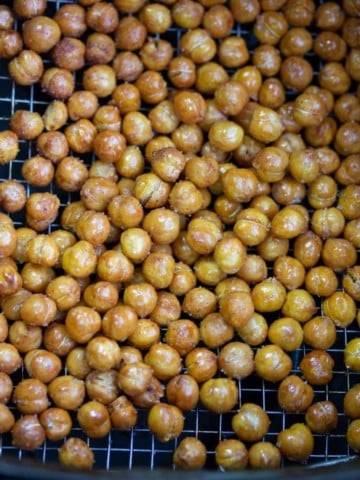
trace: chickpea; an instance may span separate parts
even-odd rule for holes
[[[194,437],[184,437],[181,441],[175,451],[173,457],[173,461],[176,468],[183,470],[195,470],[200,469],[205,466],[206,460],[206,453],[207,453],[205,445],[201,441]]]
[[[61,464],[75,469],[86,470],[91,470],[94,462],[94,455],[85,441],[79,438],[68,438],[64,443],[59,450],[59,460]]]
[[[248,452],[245,445],[239,440],[233,439],[226,439],[218,443],[215,450],[215,459],[216,463],[221,470],[239,470],[243,469],[247,466],[248,460]]]
[[[314,394],[312,387],[306,383],[299,377],[295,375],[290,375],[281,382],[278,389],[278,401],[281,408],[287,412],[296,412],[305,411],[311,404],[313,400]]]
[[[211,379],[202,384],[200,391],[200,400],[202,404],[212,412],[219,413],[217,414],[228,412],[233,409],[238,401],[238,390],[235,382],[227,378],[214,378],[216,379]]]
[[[299,462],[305,461],[311,454],[314,448],[314,438],[309,428],[305,424],[297,423],[292,425],[287,429],[281,431],[278,436],[276,445],[280,450],[282,454],[291,460]]]
[[[264,410],[259,406],[253,403],[244,403],[236,414],[232,418],[232,428],[239,439],[243,441],[255,442],[260,440],[268,431],[270,423],[268,416]]]
[[[38,419],[37,415],[24,415],[15,422],[11,431],[12,437],[12,444],[16,447],[20,448],[23,450],[30,451],[34,450],[38,448],[44,443],[45,439],[45,430],[41,425]]]
[[[148,427],[160,442],[167,442],[179,436],[184,428],[184,421],[181,410],[176,406],[163,403],[158,403],[151,408],[148,415]]]

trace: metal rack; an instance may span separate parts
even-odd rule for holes
[[[179,440],[185,436],[194,435],[204,442],[208,450],[207,468],[215,469],[214,450],[219,441],[226,438],[236,438],[230,426],[233,412],[218,416],[199,406],[196,410],[185,413],[185,428],[181,437],[177,440],[164,444],[158,442],[149,431],[146,424],[147,411],[139,409],[139,419],[135,428],[129,432],[112,431],[107,437],[98,440],[88,439],[89,444],[95,454],[96,468],[111,470],[123,467],[130,470],[139,467],[152,470],[163,468],[172,469],[172,454]],[[327,386],[314,388],[315,396],[314,401],[329,400],[334,402],[339,412],[339,421],[337,429],[326,436],[315,435],[315,450],[307,462],[311,464],[349,458],[354,453],[349,450],[345,437],[348,420],[343,413],[343,396],[353,384],[360,383],[360,373],[351,372],[345,368],[343,360],[343,350],[350,339],[359,335],[359,330],[354,324],[346,329],[338,329],[336,343],[329,351],[335,361],[334,378]],[[268,412],[271,422],[270,430],[265,439],[274,442],[279,431],[297,421],[304,421],[304,414],[285,414],[280,408],[277,402],[277,386],[252,375],[238,383],[241,402],[256,402]],[[26,109],[42,113],[49,100],[42,93],[39,86],[23,87],[14,84],[7,74],[7,62],[1,60],[0,65],[0,129],[8,129],[9,119],[16,109]],[[4,434],[0,439],[0,463],[5,460],[5,466],[9,458],[17,458],[25,461],[29,458],[35,458],[46,464],[56,461],[58,449],[61,442],[46,442],[43,447],[32,453],[24,452],[12,446],[10,434]],[[21,149],[17,159],[5,166],[0,166],[0,181],[7,179],[15,179],[24,183],[28,195],[36,190],[26,183],[20,174],[23,161],[36,153],[35,143],[21,141]],[[55,184],[44,189],[58,194],[62,208],[71,201],[77,198],[75,194],[69,194],[60,190]],[[233,34],[243,35],[251,51],[257,43],[251,31],[237,24]],[[170,41],[177,52],[181,33],[180,29],[172,28],[163,37]],[[293,360],[293,373],[299,373],[299,361],[310,348],[304,346],[291,355]],[[71,2],[62,0],[48,0],[48,13],[53,12],[63,4]],[[16,226],[23,225],[24,219],[23,213],[12,215]],[[72,435],[86,438],[75,422]],[[315,73],[319,67],[319,59],[310,54]],[[54,223],[49,229],[54,230],[60,227],[59,223]],[[5,4],[11,5],[11,1],[5,0]],[[318,305],[320,315],[321,301]],[[276,476],[282,475],[277,471]]]

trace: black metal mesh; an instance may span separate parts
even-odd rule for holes
[[[185,428],[180,438],[165,444],[158,442],[147,428],[147,411],[140,408],[138,422],[135,428],[129,432],[112,431],[108,436],[102,439],[87,439],[95,455],[96,467],[106,469],[143,467],[154,469],[161,467],[172,468],[172,456],[178,442],[185,436],[192,435],[203,441],[208,450],[207,468],[215,468],[214,451],[219,441],[228,438],[235,438],[231,425],[231,419],[235,411],[218,416],[199,406],[196,410],[185,413]],[[328,435],[315,435],[315,448],[307,463],[312,463],[348,457],[355,452],[350,452],[344,435],[349,421],[343,413],[343,397],[351,386],[360,382],[360,374],[352,372],[345,368],[343,360],[343,351],[348,341],[360,334],[358,328],[354,324],[346,329],[338,329],[336,343],[328,351],[335,360],[334,378],[327,386],[314,388],[314,401],[327,400],[333,401],[339,412],[338,427]],[[239,382],[240,402],[254,402],[262,406],[268,413],[271,421],[270,430],[264,439],[275,443],[277,434],[283,429],[298,421],[304,422],[304,414],[285,414],[279,406],[277,400],[277,385],[266,382],[253,375]],[[26,109],[43,113],[49,100],[42,93],[39,85],[24,87],[17,85],[9,78],[6,61],[2,60],[0,64],[0,129],[8,128],[10,116],[18,109]],[[43,189],[34,188],[26,183],[21,174],[21,167],[24,160],[36,154],[36,147],[34,142],[21,141],[21,149],[17,158],[8,165],[0,166],[0,181],[7,179],[15,179],[23,183],[26,187],[27,194],[37,191],[50,191],[58,194],[62,208],[71,201],[78,198],[75,194],[69,194],[61,190],[54,184]],[[45,463],[57,461],[58,449],[62,442],[46,442],[43,447],[31,453],[22,451],[12,446],[10,433],[0,436],[0,455],[13,455],[20,459],[27,457],[35,457]],[[237,23],[232,34],[242,35],[246,40],[251,52],[257,44],[250,25],[242,26]],[[177,53],[181,32],[179,28],[170,28],[163,37],[170,41]],[[304,346],[291,354],[293,362],[293,373],[299,374],[299,363],[304,354],[312,348]],[[72,2],[60,0],[48,0],[47,14],[51,14],[63,4]],[[312,53],[305,57],[312,63],[315,73],[315,80],[321,61]],[[23,213],[12,215],[16,226],[23,225],[24,219]],[[72,435],[86,439],[81,429],[77,427],[74,415],[74,426]],[[55,222],[49,229],[53,230],[59,228],[60,224]],[[321,315],[321,304],[319,300],[318,308]],[[289,99],[293,96],[293,92],[288,92]],[[16,375],[26,375],[24,370]],[[5,1],[9,6],[13,2]],[[269,275],[272,270],[269,264]],[[312,34],[317,35],[314,28]]]

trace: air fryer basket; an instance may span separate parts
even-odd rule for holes
[[[173,451],[181,438],[191,435],[197,437],[204,442],[208,450],[208,459],[205,472],[196,473],[196,478],[208,480],[218,478],[219,472],[215,472],[214,449],[220,440],[235,437],[231,427],[231,418],[234,412],[222,415],[216,415],[199,406],[196,410],[185,413],[185,428],[180,438],[164,444],[159,442],[149,431],[146,423],[147,411],[140,409],[138,422],[135,428],[128,432],[113,431],[103,439],[87,439],[95,457],[97,472],[89,474],[71,473],[74,478],[81,480],[87,478],[114,478],[119,475],[117,469],[122,469],[121,476],[125,479],[145,475],[150,479],[160,478],[170,473],[177,478],[182,478],[185,472],[171,472]],[[315,449],[305,466],[292,466],[284,460],[284,469],[274,472],[255,472],[249,471],[224,474],[226,479],[251,477],[255,478],[284,477],[288,475],[301,476],[305,474],[309,477],[330,478],[339,474],[355,477],[360,467],[358,459],[349,448],[345,436],[348,420],[343,411],[343,397],[351,386],[360,382],[360,373],[351,372],[344,366],[343,351],[348,341],[360,334],[355,323],[346,329],[338,329],[336,342],[329,351],[335,362],[334,378],[327,386],[314,388],[315,396],[314,401],[331,400],[337,406],[339,413],[338,427],[328,435],[315,435]],[[56,464],[58,451],[61,442],[46,442],[43,447],[31,453],[22,451],[12,446],[10,433],[0,436],[0,478],[26,477],[31,478],[66,478],[66,471]],[[275,443],[278,432],[296,422],[304,422],[304,414],[285,414],[277,403],[277,386],[252,375],[238,382],[241,402],[255,402],[265,409],[271,420],[270,430],[265,439]],[[14,84],[8,75],[7,62],[1,60],[0,65],[0,129],[8,129],[9,119],[15,110],[20,109],[43,112],[49,100],[42,94],[39,86],[23,87]],[[23,161],[36,153],[35,144],[22,141],[18,158],[8,165],[0,166],[0,180],[15,179],[25,183],[27,194],[38,191],[24,181],[21,174],[21,168]],[[258,44],[251,30],[251,26],[236,24],[233,33],[246,39],[250,52]],[[61,207],[78,198],[75,194],[67,194],[52,183],[49,189],[60,197]],[[162,36],[172,43],[177,53],[181,31],[173,27]],[[299,361],[310,348],[303,346],[292,354],[293,373],[299,373]],[[51,14],[68,0],[48,0],[47,14]],[[311,52],[307,57],[314,67],[315,79],[321,61]],[[16,226],[24,225],[24,214],[16,214],[12,216]],[[86,439],[76,422],[71,435]],[[49,229],[54,230],[61,226],[55,222]],[[12,1],[6,0],[5,4],[11,5]],[[318,306],[320,315],[321,306],[319,301]],[[288,92],[289,99],[294,93]],[[273,273],[269,264],[269,274]],[[25,374],[21,371],[18,378]]]

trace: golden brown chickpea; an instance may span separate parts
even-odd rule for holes
[[[257,67],[261,74],[267,77],[272,77],[278,73],[280,69],[281,63],[281,57],[277,49],[272,45],[266,44],[262,44],[255,48],[252,59],[253,61],[253,65]]]
[[[226,7],[222,5],[212,5],[205,13],[202,20],[202,23],[205,29],[210,33],[211,37],[216,39],[228,37],[232,29],[234,24],[234,20],[231,11]]]
[[[250,23],[254,21],[260,12],[260,4],[258,0],[247,0],[243,2],[239,0],[230,0],[230,7],[235,20],[240,23]]]
[[[124,52],[121,52],[116,55],[113,61],[112,65],[115,72],[116,76],[119,81],[130,82],[137,80],[137,79],[142,72],[144,67],[139,57],[135,53],[128,51]]]
[[[95,94],[89,91],[82,90],[78,90],[72,94],[69,98],[67,102],[67,108],[68,114],[71,120],[76,121],[82,118],[90,118],[94,115],[97,110],[98,106],[98,99]]]
[[[288,256],[281,256],[276,258],[274,264],[274,274],[277,279],[289,290],[295,289],[300,287],[303,283],[305,278],[305,269],[301,262],[295,258]]]
[[[77,413],[77,419],[81,427],[86,435],[91,438],[101,438],[107,435],[111,428],[110,417],[106,406],[99,402],[94,400],[82,404]]]
[[[346,434],[346,438],[349,445],[351,449],[352,449],[356,452],[359,452],[360,448],[358,437],[360,427],[360,423],[359,419],[356,419],[351,422],[348,427]]]
[[[340,196],[338,203],[338,207],[342,212],[347,220],[353,220],[359,217],[355,212],[357,212],[360,205],[359,197],[360,189],[358,185],[351,184],[346,186],[344,190],[341,191]]]
[[[8,335],[9,328],[8,323],[8,318],[10,317],[6,317],[2,312],[0,315],[0,342],[4,342],[6,339]],[[4,303],[1,304],[2,310],[5,310],[3,304]],[[1,379],[1,375],[0,377]]]
[[[348,269],[345,274],[342,281],[343,286],[346,293],[350,295],[355,301],[358,301],[360,297],[359,290],[359,276],[360,268],[359,266],[355,266],[353,267]]]
[[[15,422],[11,431],[12,437],[12,442],[13,446],[26,450],[30,451],[34,450],[38,448],[44,443],[45,439],[45,430],[41,425],[38,419],[37,415],[24,415]]]
[[[297,91],[302,91],[312,82],[313,76],[313,70],[311,65],[308,61],[301,57],[290,55],[283,61],[281,67],[280,72],[280,76],[284,86],[292,90]],[[321,85],[321,86],[325,88],[325,85]]]
[[[69,151],[69,146],[72,147],[69,140],[72,140],[63,133],[58,131],[42,132],[37,139],[37,149],[40,155],[45,157],[51,160],[55,164],[59,163],[60,160],[68,155]]]
[[[117,28],[119,20],[118,16],[118,12],[116,8],[112,5],[105,2],[98,2],[88,8],[86,12],[86,22],[88,27],[93,30],[97,32],[106,33],[111,33]]]
[[[303,331],[301,326],[299,322],[290,317],[283,317],[274,321],[270,326],[268,332],[268,337],[271,343],[278,345],[285,351],[293,351],[297,349],[301,346],[303,339]]]
[[[46,294],[55,301],[58,309],[66,311],[70,309],[76,305],[80,300],[81,290],[80,286],[76,280],[70,276],[66,275],[62,275],[57,277],[50,281],[46,288]]]
[[[98,312],[91,308],[86,306],[79,305],[73,307],[68,310],[65,320],[65,323],[68,333],[72,339],[78,343],[87,343],[101,328],[101,318]]]
[[[310,320],[305,324],[303,328],[304,338],[304,342],[311,346],[312,348],[320,350],[325,350],[331,347],[335,343],[336,337],[336,330],[334,322],[330,318],[326,316],[316,316]]]
[[[313,45],[313,39],[310,32],[306,29],[302,27],[293,27],[286,32],[281,39],[279,47],[282,54],[287,57],[293,55],[300,56],[304,55],[310,51]]]
[[[44,293],[47,285],[55,276],[54,270],[50,267],[38,264],[34,264],[29,262],[25,264],[23,268],[21,273],[23,282],[23,287],[33,293]]]
[[[46,7],[46,0],[36,0],[30,4],[25,0],[15,0],[13,6],[14,12],[20,17],[25,18],[29,18],[37,15],[41,15],[45,11]]]
[[[118,373],[117,380],[117,384],[120,389],[126,394],[130,396],[134,396],[139,395],[145,391],[150,382],[152,377],[153,371],[152,367],[142,362],[137,362],[133,363],[125,364]]]
[[[55,322],[46,327],[43,333],[43,342],[46,349],[54,353],[59,356],[64,356],[68,354],[76,345],[69,335],[64,324]]]
[[[68,156],[63,158],[62,158],[57,166],[55,174],[55,180],[59,187],[66,191],[71,192],[79,191],[85,182],[88,178],[89,174],[87,168],[80,159],[72,156]]]
[[[45,410],[48,406],[47,389],[46,385],[37,379],[25,379],[18,383],[13,392],[13,400],[18,410],[23,414],[38,414]]]
[[[150,120],[144,116],[141,112],[137,112],[133,111],[126,114],[123,120],[122,128],[123,134],[128,142],[132,145],[144,145],[152,138],[153,134]]]
[[[318,78],[319,84],[322,88],[330,90],[331,93],[338,95],[344,94],[350,89],[351,79],[342,64],[338,62],[331,62],[326,63],[320,68]]]
[[[189,88],[193,86],[196,80],[196,70],[194,62],[191,59],[184,56],[179,56],[171,59],[168,68],[168,76],[170,81],[175,87],[180,88]]]
[[[346,54],[347,47],[345,41],[336,33],[328,31],[323,31],[318,34],[314,40],[313,50],[315,54],[319,56],[322,60],[326,61],[330,61],[339,62],[343,60]]]
[[[359,359],[359,339],[357,338],[353,338],[355,339],[350,340],[346,346],[344,352],[344,360],[346,367],[353,371],[357,372],[360,370]]]
[[[214,377],[217,371],[218,365],[216,354],[208,349],[203,347],[195,348],[186,355],[185,361],[185,365],[187,372],[191,377],[195,379],[198,384],[205,382]]]
[[[203,143],[203,133],[200,127],[196,124],[189,125],[187,124],[180,124],[180,126],[173,131],[171,135],[171,139],[175,146],[177,148],[185,153],[196,153],[200,151]]]
[[[220,312],[226,322],[231,326],[235,328],[239,328],[245,325],[250,319],[254,313],[254,305],[253,301],[249,292],[241,291],[231,291],[219,299]]]
[[[43,121],[39,113],[25,110],[18,110],[11,116],[10,123],[10,127],[13,132],[21,139],[30,140],[34,139],[40,135],[44,128]]]
[[[334,112],[338,120],[343,123],[351,121],[359,121],[360,117],[360,101],[356,96],[352,94],[347,93],[340,96],[335,102],[334,108]]]
[[[0,401],[0,405],[9,403],[13,390],[13,383],[10,376],[4,372],[0,372],[0,380],[1,390]]]
[[[268,278],[260,282],[255,285],[252,291],[252,299],[254,306],[255,310],[259,312],[270,312],[278,310],[282,307],[285,301],[286,297],[286,290],[284,286],[274,277],[268,277]]]
[[[306,274],[305,279],[305,285],[306,289],[310,294],[318,296],[328,297],[334,293],[338,286],[338,280],[333,270],[328,267],[324,266],[312,267]]]
[[[167,68],[173,56],[173,47],[168,41],[160,39],[150,38],[143,46],[140,51],[139,55],[144,66],[149,70],[159,71],[163,70]],[[140,71],[137,79],[142,72]]]
[[[215,461],[217,465],[221,471],[234,470],[240,470],[244,469],[247,465],[248,461],[248,452],[245,445],[239,440],[231,439],[225,439],[218,443],[215,450]]]
[[[200,391],[200,401],[209,411],[220,414],[231,411],[234,408],[238,401],[238,389],[234,381],[227,378],[214,378],[216,379],[211,379],[202,384]]]
[[[156,104],[164,100],[167,96],[168,92],[167,85],[163,76],[161,73],[153,70],[148,70],[139,75],[135,85],[138,89],[140,93],[141,99],[145,102],[151,104]]]
[[[131,399],[135,406],[139,408],[150,408],[155,405],[159,403],[161,399],[164,395],[164,388],[161,382],[154,376],[152,376],[150,382],[146,388],[145,391],[138,395],[131,397]]]
[[[121,352],[117,342],[104,336],[96,336],[91,339],[86,346],[85,351],[86,360],[91,367],[97,370],[102,371],[106,371],[112,368],[116,368],[119,364],[121,359]]]
[[[233,230],[236,235],[244,245],[249,246],[257,245],[264,241],[270,228],[270,221],[263,212],[252,208],[247,208],[240,211],[237,216],[237,220],[234,226]]]
[[[182,366],[182,362],[179,352],[169,345],[162,343],[158,343],[151,346],[148,352],[144,358],[144,362],[152,368],[154,376],[160,380],[168,380],[174,377],[180,373]]]
[[[58,24],[60,28],[63,35],[70,37],[81,37],[85,32],[87,27],[86,22],[86,12],[84,8],[80,5],[74,4],[64,4],[56,11],[54,15],[54,19]]]
[[[281,38],[286,32],[288,28],[288,24],[286,18],[282,12],[272,11],[266,11],[257,16],[256,20],[254,24],[253,31],[256,37],[260,43],[265,44],[275,45],[279,42]]]
[[[61,440],[71,432],[72,426],[72,422],[71,418],[69,414],[66,410],[54,407],[53,408],[49,408],[40,414],[39,419],[40,423],[45,431],[46,438],[51,441],[57,441]]]
[[[281,461],[281,454],[278,448],[269,442],[258,442],[249,447],[249,454],[248,458],[249,464],[252,468],[261,469],[275,469],[280,467]]]
[[[244,39],[240,37],[232,36],[228,36],[222,39],[219,45],[218,52],[218,58],[222,66],[226,68],[236,68],[241,67],[247,63],[250,57],[247,45]],[[254,65],[259,68],[259,65],[254,62]]]
[[[42,76],[41,81],[41,85],[42,91],[51,97],[63,101],[67,99],[73,94],[75,86],[74,78],[72,74],[69,70],[62,68],[55,67],[51,67],[46,70]]]
[[[206,461],[206,457],[207,451],[205,445],[198,439],[194,437],[184,437],[178,445],[175,451],[173,456],[173,460],[175,467],[181,470],[198,470],[204,467]]]
[[[241,327],[236,329],[236,331],[241,339],[249,345],[252,346],[257,346],[263,343],[267,337],[268,329],[268,325],[265,317],[255,312],[248,322],[248,323]]]
[[[5,130],[0,133],[0,165],[8,164],[11,161],[15,159],[19,151],[19,140],[17,134],[9,130]]]
[[[341,271],[354,265],[357,257],[355,248],[348,240],[340,238],[329,238],[325,241],[322,253],[322,258],[325,265],[337,271]]]
[[[95,400],[105,405],[107,405],[115,400],[119,394],[119,391],[117,385],[117,378],[118,372],[115,370],[109,370],[104,372],[93,370],[86,376],[85,383],[87,395],[91,400]]]
[[[312,387],[306,383],[299,377],[295,375],[289,375],[280,383],[277,394],[280,407],[288,413],[296,413],[305,411],[311,404],[313,400],[314,394]]]
[[[71,71],[75,71],[80,69],[84,67],[85,63],[85,52],[86,48],[83,42],[78,39],[69,37],[65,37],[58,42],[54,47],[51,53],[54,64],[58,67],[67,69]]]
[[[185,56],[189,57],[196,64],[198,64],[210,62],[215,55],[216,54],[217,46],[215,42],[207,30],[200,28],[196,28],[183,34],[180,40],[180,52]]]
[[[128,430],[135,426],[137,419],[137,412],[133,405],[127,398],[125,395],[121,395],[111,403],[108,406],[112,428],[114,428],[117,430]]]
[[[151,408],[148,415],[147,423],[150,430],[160,442],[167,442],[179,436],[184,428],[184,421],[182,413],[180,409],[173,405],[169,405],[164,403],[158,403]]]
[[[94,141],[97,133],[95,127],[87,118],[81,118],[70,125],[65,129],[65,133],[66,139],[71,149],[77,153],[85,153],[90,152],[93,148]]]
[[[10,213],[14,213],[19,211],[25,206],[26,200],[26,196],[25,187],[19,181],[8,179],[10,180],[3,180],[0,185],[0,204],[5,212]]]
[[[56,304],[51,298],[44,294],[39,293],[35,293],[25,299],[21,306],[20,313],[22,319],[27,325],[38,326],[45,326],[49,325],[53,321],[54,321],[57,309]]]
[[[221,349],[218,356],[218,362],[220,370],[228,377],[238,379],[244,378],[250,375],[254,369],[254,362],[253,360],[254,354],[250,347],[246,344],[241,342],[230,342]]]
[[[59,41],[61,36],[61,31],[57,23],[52,19],[48,17],[39,15],[32,18],[24,22],[22,26],[22,34],[24,43],[27,48],[38,53],[45,53],[52,49]]]
[[[268,234],[264,241],[259,244],[257,248],[257,252],[264,260],[269,261],[275,261],[279,258],[284,258],[288,252],[289,248],[289,241],[286,239],[280,239],[271,234]],[[301,270],[295,262],[294,266],[300,275],[301,274]],[[299,278],[294,278],[295,282],[299,281]],[[277,277],[276,273],[274,277]],[[277,279],[280,280],[280,278]]]
[[[2,264],[4,265],[0,265],[0,295],[2,296],[11,295],[15,293],[21,289],[22,285],[22,278],[14,266],[10,265]]]
[[[77,410],[83,403],[85,396],[85,385],[83,381],[70,375],[65,375],[63,376],[59,376],[50,383],[48,387],[48,394],[56,406],[68,410]]]
[[[345,292],[341,291],[336,291],[333,293],[323,301],[323,306],[324,314],[330,318],[334,322],[336,326],[344,328],[352,323],[355,318],[356,314],[356,305],[354,299],[349,295]]]
[[[343,38],[344,38],[349,46],[353,47],[357,47],[359,43],[358,29],[359,23],[358,19],[352,16],[349,18],[345,18],[344,24],[343,25],[342,34]]]
[[[244,403],[236,414],[232,418],[232,428],[239,439],[243,441],[254,442],[259,441],[268,431],[270,423],[269,417],[261,407],[253,403]]]
[[[310,230],[305,233],[300,235],[295,239],[294,246],[294,256],[303,264],[305,268],[315,266],[320,258],[322,250],[322,241],[320,237],[316,234]]]
[[[156,2],[152,4],[147,4],[140,10],[139,18],[146,28],[149,33],[154,34],[159,34],[164,33],[168,30],[172,23],[170,9],[166,6]]]
[[[143,318],[151,314],[155,307],[157,302],[157,294],[155,289],[150,283],[144,282],[140,282],[142,283],[128,285],[125,289],[124,292],[123,300],[126,305],[133,307],[139,317]]]
[[[22,304],[25,299],[31,295],[31,292],[25,289],[21,288],[18,291],[3,298],[1,302],[1,306],[3,313],[7,320],[17,321],[21,319],[20,314],[20,309]],[[4,329],[4,336],[6,332],[5,341],[8,331]]]
[[[172,188],[169,197],[169,202],[174,214],[174,212],[181,215],[190,215],[201,209],[202,205],[202,196],[200,191],[192,182],[185,180],[176,183]],[[172,241],[178,236],[175,236]],[[146,218],[150,215],[148,214]],[[157,230],[153,228],[152,230]]]
[[[37,348],[41,345],[42,339],[42,332],[40,327],[27,325],[19,320],[12,323],[9,329],[9,342],[21,353],[25,353]]]
[[[84,88],[95,94],[98,98],[103,98],[112,94],[116,87],[116,77],[114,71],[109,65],[94,65],[85,70],[82,79]]]
[[[145,279],[157,289],[163,289],[168,287],[171,283],[173,278],[175,267],[175,261],[172,255],[166,253],[158,252],[151,252],[145,259],[142,265],[142,272]]]
[[[315,13],[315,18],[316,26],[322,30],[335,31],[340,29],[345,19],[345,15],[339,4],[332,1],[328,1],[323,4],[318,6]]]
[[[172,20],[180,27],[186,29],[194,29],[200,25],[203,17],[204,12],[204,8],[201,4],[191,0],[179,0],[174,3],[171,12]]]
[[[332,380],[333,374],[334,361],[330,355],[326,352],[322,350],[312,350],[305,355],[301,361],[299,366],[302,373],[305,379],[312,385],[326,385]]]
[[[94,65],[103,65],[109,63],[114,59],[116,52],[116,48],[114,40],[108,35],[104,33],[92,33],[87,37],[86,44],[85,59],[89,64]]]
[[[306,423],[310,429],[313,433],[322,434],[326,434],[333,430],[337,427],[338,421],[338,412],[335,405],[330,401],[321,401],[312,405],[308,408],[306,412],[305,419]]]
[[[178,319],[171,322],[168,326],[165,336],[166,343],[175,349],[182,357],[194,349],[199,342],[200,338],[199,330],[196,324],[190,320],[184,319]]]
[[[19,55],[15,57],[9,62],[8,67],[9,74],[14,80],[18,85],[28,86],[38,82],[42,76],[44,71],[44,67],[42,59],[39,54],[31,50],[22,50]]]
[[[40,343],[39,345],[32,350],[27,352],[24,358],[24,365],[29,376],[33,378],[37,379],[46,384],[50,382],[56,378],[59,374],[62,368],[61,360],[58,356],[51,352],[45,350],[39,349]]]
[[[283,86],[280,81],[276,78],[267,78],[262,85],[259,91],[259,103],[263,106],[275,110],[282,106],[285,101],[285,90]]]
[[[31,185],[38,187],[43,187],[48,185],[52,182],[54,175],[55,170],[53,164],[51,160],[40,156],[35,156],[28,159],[23,163],[21,172],[26,181]]]
[[[167,384],[166,389],[166,393],[167,399],[169,403],[175,405],[183,411],[187,411],[191,410],[195,408],[198,402],[199,398],[199,387],[197,382],[191,375],[178,375],[172,378]]]
[[[81,199],[86,208],[91,210],[100,211],[105,211],[112,198],[118,194],[118,187],[114,181],[110,179],[93,177],[88,179],[83,185],[80,192]]]
[[[80,240],[73,245],[66,248],[63,254],[62,267],[66,273],[77,278],[86,278],[96,270],[97,260],[96,250],[92,244],[85,240]]]
[[[204,99],[202,95],[196,92],[188,91],[181,91],[175,94],[173,102],[175,112],[181,122],[188,124],[199,123],[204,119],[206,110],[206,104]]]
[[[1,5],[0,12],[0,30],[9,30],[13,27],[15,19],[12,11],[9,7],[5,5]]]
[[[0,344],[0,371],[5,373],[9,375],[14,372],[20,368],[22,364],[22,360],[17,349],[12,345],[8,343],[2,342]]]
[[[0,433],[3,434],[9,432],[13,428],[15,421],[14,415],[13,415],[11,411],[7,406],[0,403]]]
[[[344,410],[345,414],[352,419],[360,418],[360,394],[359,396],[360,388],[360,384],[354,384],[345,395],[343,400]]]
[[[86,360],[85,353],[85,347],[75,347],[67,354],[65,364],[68,374],[81,380],[84,380],[89,373],[91,372],[91,368],[88,364]]]
[[[252,254],[248,254],[245,259],[244,263],[240,269],[237,274],[240,278],[251,284],[260,282],[266,278],[267,274],[267,267],[265,262],[263,258],[258,255]]]
[[[314,447],[314,438],[309,428],[305,424],[297,423],[290,426],[290,428],[283,430],[278,434],[276,445],[284,456],[290,460],[298,462],[303,462],[312,454]]]
[[[258,376],[266,381],[275,382],[283,380],[287,376],[288,376],[292,368],[292,359],[286,354],[282,348],[277,345],[267,345],[257,350],[255,357],[255,370]]]
[[[87,443],[83,440],[79,438],[68,438],[60,448],[59,451],[59,461],[63,466],[69,467],[73,469],[84,470],[91,470],[95,461],[93,452],[90,449]]]

